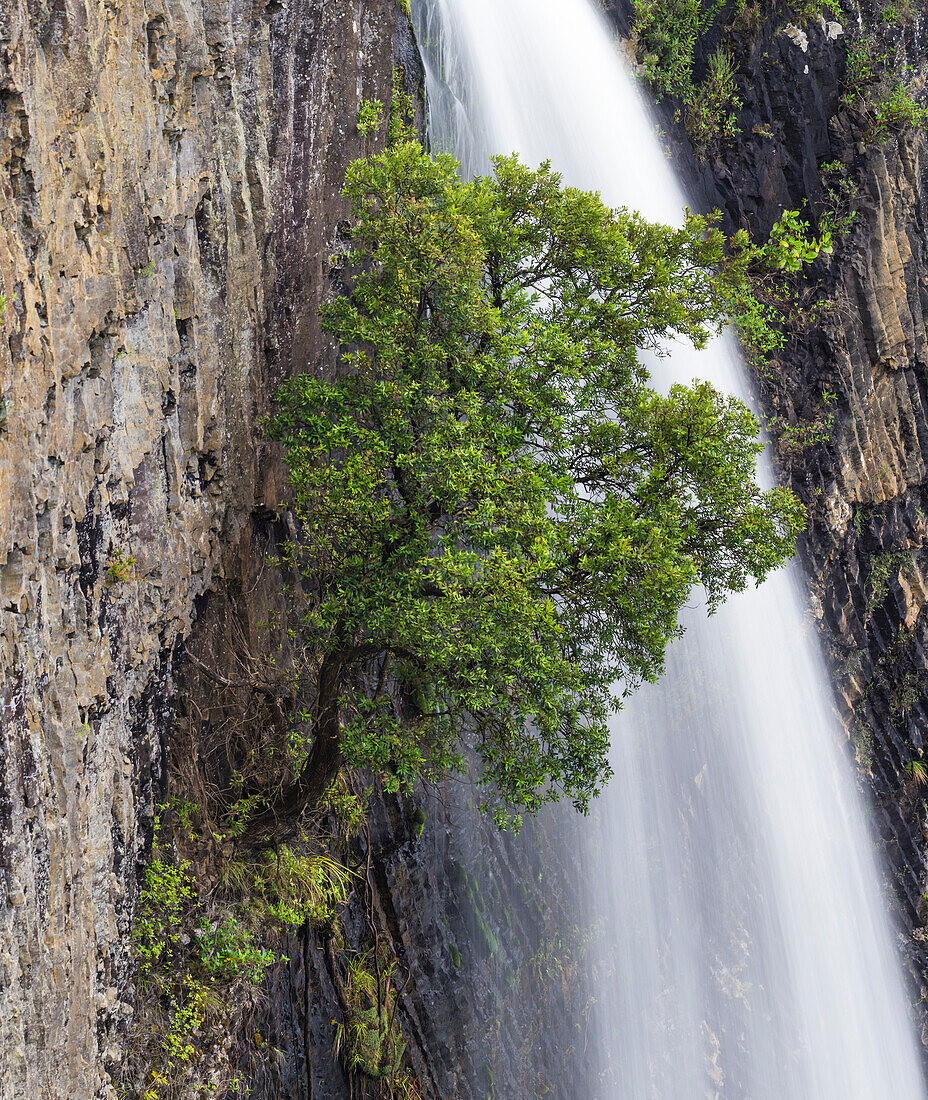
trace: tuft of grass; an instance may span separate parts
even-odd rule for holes
[[[285,926],[298,927],[308,921],[316,926],[325,925],[333,919],[338,907],[346,902],[351,887],[352,873],[340,863],[320,854],[299,855],[288,846],[281,846],[275,851],[266,853],[262,862],[255,869],[252,892],[268,917]]]
[[[921,760],[913,760],[904,765],[903,770],[907,782],[912,782],[915,786],[922,787],[928,787],[928,763]]]

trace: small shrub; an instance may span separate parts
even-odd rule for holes
[[[876,117],[875,132],[874,136],[878,138],[886,135],[892,130],[902,130],[910,128],[922,128],[928,126],[928,108],[919,103],[914,92],[899,81],[886,95],[874,104],[874,112]]]
[[[135,556],[116,549],[112,554],[106,568],[106,577],[110,584],[115,584],[137,579],[135,568],[137,563]]]
[[[719,47],[709,58],[706,77],[702,83],[696,87],[688,98],[685,113],[687,131],[698,148],[706,148],[717,142],[730,142],[741,132],[737,124],[737,113],[743,105],[735,91],[735,71],[731,53]]]
[[[409,141],[419,141],[419,135],[415,125],[416,117],[416,107],[404,88],[404,71],[398,67],[393,70],[392,91],[388,127],[388,146],[394,146]]]
[[[195,899],[196,894],[188,863],[173,864],[157,846],[158,823],[156,821],[156,843],[151,860],[146,870],[136,909],[133,930],[133,945],[140,962],[140,978],[145,981],[157,967],[167,963],[179,939],[183,915]]]
[[[824,208],[819,217],[819,228],[831,236],[835,240],[845,235],[857,220],[858,214],[854,206],[859,193],[858,185],[854,181],[847,178],[844,166],[839,160],[822,165],[821,171],[823,180],[823,200]]]
[[[701,34],[709,28],[721,5],[714,3],[705,8],[701,0],[634,0],[634,31],[639,58],[644,65],[647,78],[658,93],[677,97],[685,100],[692,91],[695,46]]]
[[[889,57],[886,53],[875,55],[873,46],[867,37],[863,36],[847,43],[847,62],[845,79],[846,93],[850,99],[861,94],[867,86],[879,82]]]
[[[357,117],[357,128],[360,134],[366,136],[372,133],[379,132],[383,118],[383,106],[380,100],[361,100]]]
[[[732,270],[736,273],[731,284],[731,315],[747,361],[763,376],[771,378],[767,362],[786,347],[789,328],[802,329],[817,321],[822,309],[820,302],[811,311],[802,307],[799,289],[790,276],[795,275],[821,255],[833,252],[832,230],[824,213],[820,218],[820,234],[813,237],[809,224],[799,217],[799,211],[784,211],[764,245],[754,244],[745,230],[739,230],[731,239]],[[783,422],[775,426],[782,432]]]
[[[138,985],[141,996],[133,1029],[134,1043],[128,1050],[122,1073],[125,1095],[144,1100],[174,1100],[181,1096],[199,1096],[211,1086],[203,1077],[208,1053],[216,1053],[217,1033],[227,1027],[234,1005],[241,1000],[243,992],[260,983],[268,967],[281,960],[271,951],[256,945],[254,931],[230,909],[213,912],[199,900],[188,860],[175,861],[172,851],[160,840],[161,822],[156,821],[153,855],[145,874],[133,922],[132,942],[139,965]],[[186,829],[195,805],[174,800],[167,806],[187,817]],[[227,1084],[233,1069],[225,1063]],[[210,1061],[212,1075],[217,1071],[215,1061]]]
[[[645,76],[658,94],[676,97],[683,102],[683,118],[690,137],[697,149],[703,150],[716,143],[730,141],[739,133],[737,114],[743,104],[736,95],[734,63],[730,52],[720,47],[708,59],[706,75],[700,83],[694,79],[695,47],[700,37],[712,26],[725,3],[714,0],[635,0],[634,40],[638,57],[644,67]]]
[[[843,21],[846,17],[841,6],[840,0],[798,0],[796,4],[790,5],[795,13],[795,17],[800,26],[804,26],[821,18],[839,21]]]
[[[871,726],[868,722],[855,717],[851,730],[851,736],[858,764],[864,771],[868,772],[872,770],[874,762],[874,740]]]
[[[914,552],[909,550],[894,552],[886,552],[875,554],[870,563],[870,592],[867,603],[868,610],[872,610],[880,606],[887,596],[892,580],[899,577],[900,573],[907,574],[911,572],[914,561]]]
[[[200,946],[200,961],[212,975],[231,981],[244,980],[256,985],[261,982],[267,969],[280,960],[272,951],[256,946],[252,931],[238,922],[230,912],[209,922],[195,932]]]
[[[780,418],[771,423],[771,427],[777,432],[780,445],[782,449],[795,452],[829,440],[833,417],[829,416],[822,420],[807,424],[790,424]]]
[[[833,251],[831,232],[825,228],[817,238],[813,236],[808,222],[799,217],[799,212],[794,210],[785,210],[771,230],[769,241],[765,248],[765,255],[772,267],[792,273],[799,272],[804,266],[813,262],[821,255],[830,255]]]

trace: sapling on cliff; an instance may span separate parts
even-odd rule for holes
[[[690,214],[680,229],[651,224],[632,212],[608,209],[597,195],[566,187],[547,164],[533,171],[511,157],[496,158],[493,176],[463,183],[453,158],[428,155],[412,140],[353,164],[345,185],[352,213],[345,294],[322,307],[322,324],[341,346],[343,367],[335,379],[305,373],[284,384],[269,433],[284,444],[301,532],[293,553],[303,579],[302,635],[315,658],[311,748],[298,775],[255,816],[251,829],[259,835],[319,804],[343,762],[370,766],[396,784],[474,766],[500,821],[564,795],[583,810],[609,774],[607,720],[623,692],[660,674],[665,646],[678,633],[677,614],[695,586],[702,586],[711,609],[788,558],[804,517],[798,501],[785,489],[762,490],[755,481],[758,427],[745,405],[699,381],[661,394],[651,388],[640,350],[659,354],[673,336],[701,345],[727,320],[745,288],[744,263],[727,255],[725,238],[709,220]]]

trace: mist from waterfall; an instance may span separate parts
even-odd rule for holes
[[[576,1100],[746,1098],[765,1100],[912,1100],[925,1095],[900,969],[881,895],[874,848],[833,711],[828,681],[804,604],[802,581],[794,568],[781,570],[760,588],[735,597],[710,620],[698,606],[687,611],[687,635],[671,647],[663,681],[638,692],[613,724],[613,781],[588,824],[589,907],[577,920],[604,930],[591,1041],[599,1044],[600,1078],[577,1086]],[[454,152],[469,175],[486,170],[488,153],[517,151],[531,165],[549,158],[570,184],[599,191],[610,205],[634,207],[653,220],[679,224],[686,197],[656,138],[646,106],[624,68],[619,43],[589,0],[413,0],[413,14],[426,65],[431,145]],[[722,338],[701,354],[683,348],[654,366],[657,386],[699,377],[750,400],[749,387],[733,342]]]

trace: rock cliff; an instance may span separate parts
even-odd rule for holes
[[[354,124],[360,95],[389,97],[395,48],[409,50],[405,15],[395,0],[298,0],[289,4],[123,0],[10,3],[0,10],[0,621],[0,863],[3,897],[0,967],[0,1097],[112,1097],[108,1076],[122,1058],[119,1037],[130,1012],[128,927],[140,857],[163,784],[172,730],[182,643],[212,599],[241,594],[257,572],[278,498],[278,465],[262,450],[257,424],[273,379],[320,349],[315,307],[323,290],[326,247],[342,214],[338,195],[345,164],[361,150]]]

